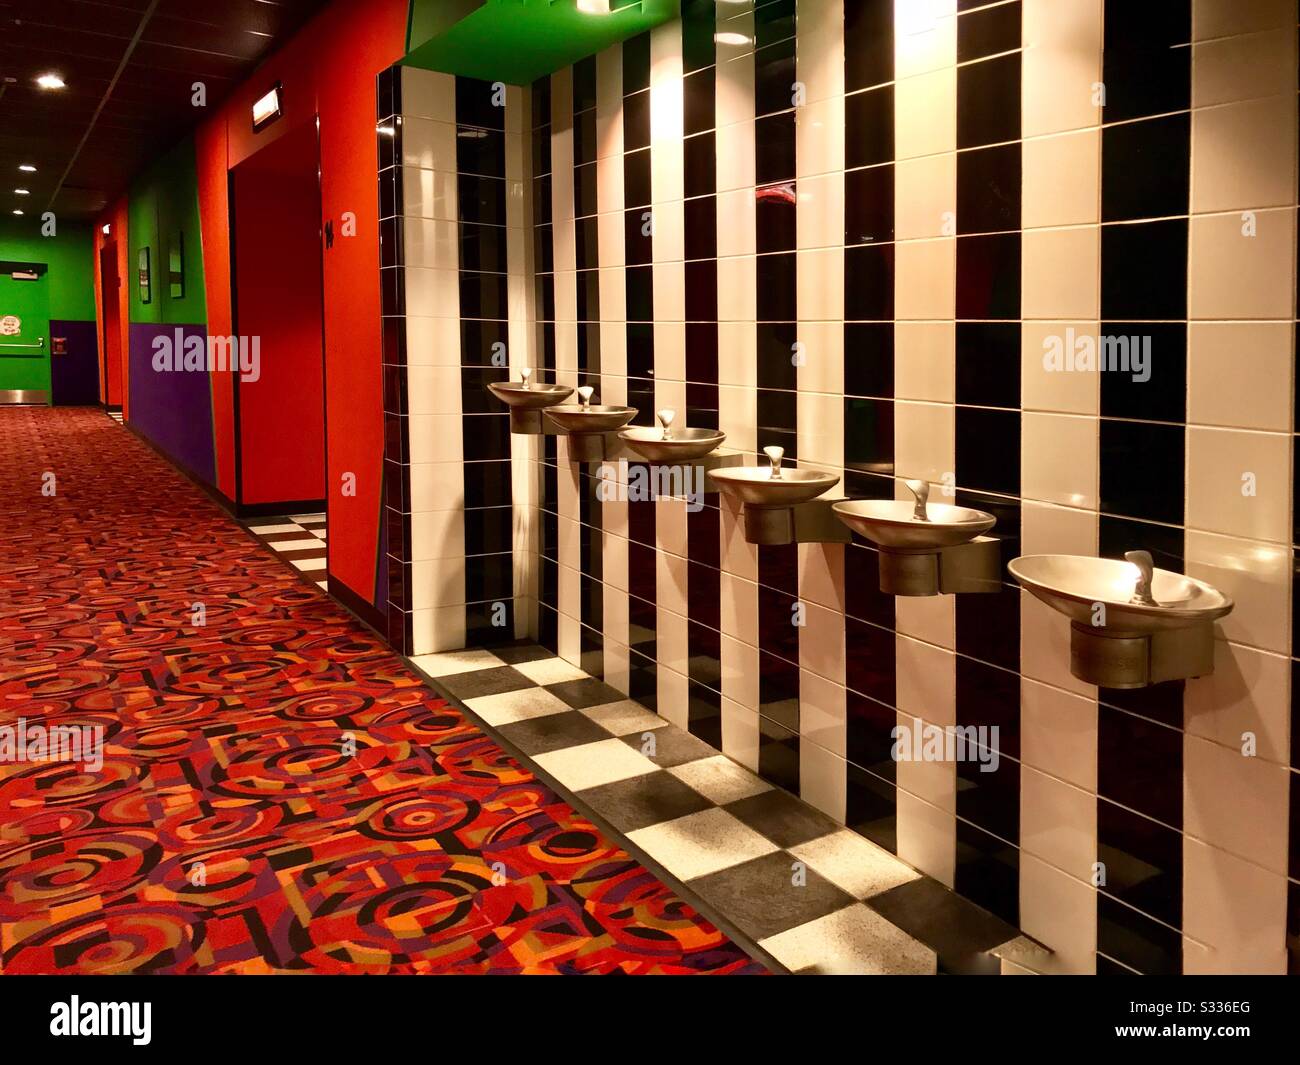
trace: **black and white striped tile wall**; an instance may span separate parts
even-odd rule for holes
[[[1292,711],[1295,494],[1297,7],[1295,0],[769,0],[683,0],[682,18],[510,95],[504,117],[510,362],[638,408],[643,425],[671,406],[691,425],[718,425],[739,450],[782,445],[789,460],[838,472],[848,497],[896,496],[895,478],[924,477],[997,516],[1004,554],[1154,552],[1160,565],[1207,579],[1237,600],[1220,629],[1213,677],[1129,693],[1092,688],[1070,676],[1067,622],[1008,583],[999,594],[898,600],[877,592],[875,556],[866,543],[755,549],[729,503],[601,499],[598,466],[576,467],[557,438],[506,438],[480,396],[484,362],[456,335],[412,325],[417,286],[472,293],[436,273],[413,282],[414,217],[456,219],[449,164],[411,149],[414,116],[471,124],[447,76],[404,72],[403,112],[409,502],[432,497],[510,511],[512,537],[425,540],[466,570],[466,590],[397,549],[389,563],[408,580],[417,652],[479,640],[469,557],[481,558],[489,596],[518,590],[513,625],[1050,946],[1049,972],[1283,972],[1300,969],[1300,731]],[[891,759],[892,727],[911,722],[999,726],[1000,767]],[[1051,367],[1045,352],[1082,350],[1105,337],[1150,338],[1150,376]],[[464,386],[432,391],[463,406],[464,436],[417,427],[418,361],[466,366]],[[413,78],[427,103],[410,104]]]

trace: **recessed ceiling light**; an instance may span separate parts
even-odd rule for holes
[[[30,191],[25,188],[15,188],[14,193],[18,195],[24,195],[22,196],[30,195]]]
[[[11,212],[15,215],[21,216],[25,213],[20,209],[15,209]]]
[[[37,85],[46,90],[59,90],[65,88],[66,84],[60,75],[53,73],[45,73],[36,78]]]
[[[578,11],[586,14],[597,15],[610,15],[610,0],[577,0],[576,6]]]
[[[27,172],[36,172],[36,167],[32,165],[28,164],[20,164],[18,168],[20,171]]]

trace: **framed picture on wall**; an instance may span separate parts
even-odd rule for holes
[[[138,276],[140,300],[144,304],[149,304],[151,300],[150,247],[141,247],[138,253]]]
[[[184,258],[183,235],[182,230],[177,230],[174,234],[168,253],[168,268],[169,294],[172,299],[179,299],[184,297]]]

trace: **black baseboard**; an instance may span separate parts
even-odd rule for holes
[[[325,498],[307,500],[295,500],[253,504],[235,504],[235,516],[241,518],[324,512],[326,505]]]
[[[387,626],[385,613],[347,586],[333,575],[328,575],[328,593],[337,600],[360,620],[374,630],[386,644],[387,642],[386,632]]]

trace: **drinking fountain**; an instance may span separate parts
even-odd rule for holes
[[[524,366],[520,372],[521,382],[492,382],[488,384],[489,390],[509,407],[511,432],[532,435],[542,435],[545,430],[541,415],[542,409],[561,403],[573,392],[573,388],[567,385],[555,384],[531,383],[532,369]]]
[[[930,484],[922,480],[908,480],[903,482],[913,495],[912,500],[846,500],[832,504],[833,513],[850,529],[874,543],[879,551],[879,590],[887,594],[909,596],[996,592],[1001,584],[1000,540],[982,535],[996,523],[993,514],[957,505],[929,502]]]
[[[565,404],[545,406],[544,414],[558,429],[569,437],[571,460],[581,462],[603,461],[607,458],[606,435],[622,428],[637,414],[637,409],[626,406],[591,405],[593,389],[590,385],[577,388],[579,405]]]
[[[763,545],[784,545],[801,542],[848,542],[850,537],[846,529],[833,519],[830,500],[816,499],[839,481],[839,476],[808,469],[782,468],[784,448],[769,445],[762,450],[770,463],[766,466],[732,466],[709,471],[709,476],[723,493],[743,504],[745,536],[748,542]]]
[[[1232,612],[1233,601],[1206,582],[1155,567],[1150,553],[1139,550],[1126,552],[1124,560],[1067,555],[1034,555],[1015,558],[1008,567],[1013,577],[1034,596],[1071,620],[1071,672],[1075,677],[1101,687],[1130,689],[1168,681],[1210,675],[1214,666],[1214,621]]]
[[[619,433],[619,437],[634,453],[651,462],[673,464],[700,459],[712,452],[726,440],[726,434],[717,430],[701,428],[671,428],[676,418],[676,411],[668,407],[656,412],[660,427],[638,426],[630,427]]]

